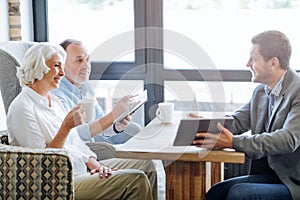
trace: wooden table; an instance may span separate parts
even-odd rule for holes
[[[164,161],[166,174],[166,194],[168,200],[183,199],[183,200],[198,199],[205,199],[205,192],[215,183],[223,180],[223,162],[234,163],[242,163],[245,161],[245,157],[244,153],[236,152],[233,150],[209,150],[192,146],[178,147],[174,147],[173,144],[180,119],[185,117],[186,115],[182,113],[176,112],[174,123],[170,124],[162,124],[158,119],[154,119],[133,138],[124,144],[120,145],[116,145],[116,157],[122,158],[141,159],[159,159]]]

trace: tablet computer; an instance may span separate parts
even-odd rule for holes
[[[120,121],[128,115],[131,115],[139,108],[145,103],[149,100],[148,99],[147,90],[145,90],[140,94],[138,95],[133,97],[133,102],[134,100],[133,106],[132,104],[128,110],[127,110],[121,115],[116,119],[115,119],[114,123],[118,122]]]
[[[181,119],[173,145],[176,146],[190,146],[195,138],[196,133],[200,132],[219,133],[221,132],[217,129],[217,123],[219,122],[225,127],[230,129],[233,119],[232,117],[225,117],[223,118],[218,118],[210,119],[206,118],[188,119]]]

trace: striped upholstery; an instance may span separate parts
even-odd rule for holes
[[[0,144],[0,199],[24,200],[31,199],[29,200],[38,199],[44,200],[49,199],[73,199],[73,181],[72,166],[67,152],[60,149],[33,149],[14,146],[4,145]]]

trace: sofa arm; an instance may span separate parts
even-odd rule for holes
[[[74,194],[72,165],[68,153],[61,149],[33,149],[14,146],[4,145],[0,144],[0,199],[68,199],[73,199]]]
[[[91,143],[86,143],[86,144],[93,152],[97,154],[98,161],[99,160],[103,160],[108,159],[115,158],[115,147],[111,144],[104,142],[89,142]],[[124,131],[128,134],[132,136],[134,136],[139,132],[141,131],[142,127],[138,124],[135,122],[131,121],[127,127]]]
[[[105,142],[92,142],[90,143],[86,143],[86,144],[97,156],[98,160],[103,160],[108,159],[115,158],[115,149],[113,145]]]

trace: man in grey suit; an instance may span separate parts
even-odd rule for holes
[[[289,66],[289,61],[291,54],[291,46],[288,38],[281,32],[272,30],[263,32],[257,35],[252,38],[252,47],[250,53],[250,58],[247,64],[252,73],[252,82],[262,83],[255,89],[251,100],[239,109],[232,115],[234,119],[232,126],[226,128],[219,124],[218,125],[221,134],[201,133],[197,133],[198,138],[205,137],[205,139],[197,139],[193,142],[195,145],[207,148],[233,148],[238,151],[242,151],[253,160],[257,159],[266,158],[266,164],[270,169],[271,173],[252,174],[226,180],[215,185],[209,190],[206,196],[206,200],[216,199],[300,199],[300,120],[300,77]],[[251,136],[240,134],[251,130]]]

